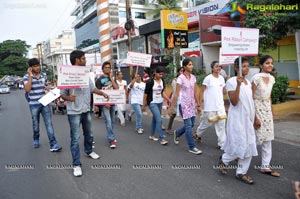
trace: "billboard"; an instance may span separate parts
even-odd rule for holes
[[[161,32],[162,38],[161,36],[162,42],[162,48],[169,48],[171,49],[175,47],[186,48],[188,47],[188,31],[187,14],[186,12],[182,12],[169,10],[162,10],[161,13]]]

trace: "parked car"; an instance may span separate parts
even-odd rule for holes
[[[10,89],[9,86],[5,85],[0,85],[0,93],[10,93]]]

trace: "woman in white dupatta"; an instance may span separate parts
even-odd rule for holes
[[[274,78],[271,74],[273,67],[273,59],[270,55],[266,55],[261,57],[259,61],[261,70],[260,73],[254,75],[252,79],[252,89],[255,106],[256,112],[255,123],[257,142],[261,147],[262,160],[261,169],[261,173],[269,175],[276,177],[280,177],[279,172],[272,170],[270,164],[272,157],[272,140],[274,140],[274,129],[272,108],[271,95],[272,89],[275,82]]]
[[[221,174],[227,174],[227,170],[226,168],[231,161],[238,159],[238,163],[236,173],[236,178],[248,184],[253,184],[254,182],[250,176],[246,175],[249,168],[251,162],[252,156],[257,156],[256,140],[254,126],[253,127],[254,122],[255,112],[254,104],[252,96],[251,84],[245,77],[249,71],[249,63],[246,58],[242,58],[242,76],[233,77],[228,80],[226,84],[226,89],[230,100],[230,104],[228,112],[227,127],[227,131],[226,140],[223,148],[225,153],[221,157],[219,167]],[[237,73],[239,69],[238,65],[238,58],[235,62],[235,69]]]

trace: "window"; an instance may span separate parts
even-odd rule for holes
[[[122,18],[126,18],[126,12],[124,11],[119,11],[119,17]]]
[[[117,48],[115,47],[111,48],[113,49],[113,53],[116,53],[114,54],[118,53]]]
[[[134,4],[141,5],[145,5],[145,0],[133,0],[132,3]]]
[[[135,18],[142,19],[146,19],[146,14],[144,13],[139,12],[135,12]]]

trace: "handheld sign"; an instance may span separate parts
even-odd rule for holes
[[[59,66],[58,69],[58,76],[57,87],[60,89],[64,89],[83,88],[88,88],[89,86],[89,76],[90,68],[85,66]]]
[[[93,67],[93,72],[94,72],[96,76],[101,76],[103,73],[102,69],[102,65],[100,64],[94,64]]]
[[[59,96],[60,98],[60,89],[56,88],[53,89],[48,92],[48,93],[38,100],[40,104],[41,103],[44,106],[46,106],[54,100],[58,98]]]
[[[109,95],[109,101],[107,101],[107,99],[100,95],[94,94],[93,95],[93,99],[94,105],[98,105],[113,104],[126,104],[126,99],[125,90],[101,90],[104,92],[108,95]]]
[[[150,69],[152,55],[141,53],[132,52],[128,52],[127,57],[126,64],[129,65],[136,66],[149,67]]]
[[[220,66],[225,65],[230,65],[234,64],[235,59],[239,56],[224,56],[222,55],[223,51],[222,53],[222,48],[220,48],[219,59],[219,64]]]
[[[243,28],[230,27],[226,27],[222,26],[221,29],[222,52],[222,56],[240,56],[239,59],[239,73],[241,77],[242,75],[242,65],[241,56],[254,56],[258,55],[259,33],[259,29]]]
[[[222,52],[222,56],[254,56],[258,54],[259,34],[259,29],[242,28],[230,27],[226,27],[222,26],[221,29]]]

